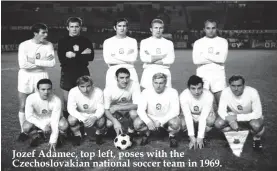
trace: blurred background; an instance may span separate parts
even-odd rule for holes
[[[77,16],[83,19],[84,25],[82,34],[90,39],[93,43],[95,49],[101,49],[105,39],[114,35],[113,25],[113,21],[117,18],[123,17],[129,19],[129,36],[137,39],[138,43],[143,39],[150,36],[150,22],[155,18],[161,18],[165,23],[165,28],[164,37],[170,39],[174,42],[175,48],[186,49],[192,48],[194,41],[204,36],[203,31],[204,21],[211,18],[218,21],[219,35],[228,39],[230,48],[249,49],[255,48],[270,49],[276,49],[277,27],[277,20],[273,17],[277,17],[277,2],[261,2],[225,1],[203,2],[146,2],[118,2],[114,1],[106,2],[101,1],[93,2],[76,2],[72,1],[64,2],[43,2],[35,1],[11,2],[1,1],[2,8],[1,13],[2,17],[1,30],[2,35],[1,40],[1,51],[17,51],[18,46],[21,42],[31,38],[32,34],[29,28],[35,23],[42,22],[48,25],[49,29],[49,35],[48,39],[57,47],[57,41],[67,33],[65,24],[68,17]]]

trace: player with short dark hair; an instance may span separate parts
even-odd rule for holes
[[[41,130],[45,133],[52,132],[50,138],[49,142],[50,146],[50,149],[56,150],[57,142],[61,145],[65,132],[68,128],[68,124],[65,118],[61,115],[62,109],[61,111],[62,104],[61,106],[61,101],[58,96],[54,95],[52,91],[52,84],[51,80],[47,79],[41,79],[37,84],[38,91],[32,94],[27,97],[25,109],[26,115],[26,120],[23,124],[23,128],[24,134],[28,135],[31,131],[37,129]],[[37,131],[33,136],[30,146],[38,146],[43,138],[44,133]],[[60,136],[59,134],[60,131]]]
[[[69,17],[66,23],[67,25],[68,35],[64,37],[58,41],[58,54],[59,60],[61,64],[61,73],[60,86],[63,91],[64,111],[64,115],[67,119],[68,113],[66,112],[68,96],[70,89],[76,86],[76,80],[81,76],[86,75],[90,75],[88,67],[90,61],[93,61],[94,57],[94,52],[93,48],[92,43],[89,39],[84,37],[80,35],[81,31],[82,24],[82,19],[77,17]]]
[[[253,136],[253,147],[256,151],[262,149],[261,137],[263,134],[265,129],[264,125],[264,121],[262,113],[262,107],[259,94],[257,90],[249,86],[245,86],[245,80],[242,76],[238,75],[233,75],[229,80],[229,87],[225,88],[222,92],[219,105],[218,113],[220,117],[218,117],[215,123],[216,127],[224,132],[232,130],[239,130],[239,128],[244,128],[246,124],[246,127],[252,132]]]
[[[173,64],[174,60],[175,60],[174,47],[172,41],[166,39],[162,37],[162,36],[164,29],[164,22],[160,19],[154,19],[151,23],[151,27],[150,29],[152,33],[152,36],[148,38],[142,40],[140,44],[140,58],[143,63],[144,63],[143,66],[144,70],[142,74],[141,81],[141,86],[144,88],[152,88],[152,78],[155,73],[159,72],[163,73],[167,75],[167,86],[171,88],[171,73],[169,69],[171,64]]]
[[[221,92],[226,86],[225,66],[225,62],[227,58],[228,50],[228,41],[221,37],[217,36],[217,21],[209,19],[204,22],[204,26],[205,37],[199,39],[194,43],[193,48],[193,63],[197,66],[196,75],[203,78],[204,84],[204,88],[209,89],[215,96],[216,102],[218,105],[221,93]]]
[[[150,131],[161,130],[159,129],[163,128],[169,133],[170,147],[177,147],[178,143],[175,136],[181,128],[181,122],[178,116],[180,113],[179,99],[177,90],[170,87],[166,87],[167,80],[167,76],[162,73],[155,73],[152,78],[152,88],[147,88],[143,90],[142,95],[142,99],[138,108],[139,119],[138,117],[135,121],[134,124],[135,129],[140,132],[144,132],[141,143],[141,145],[146,145],[149,141]]]
[[[183,129],[187,128],[188,132],[188,135],[190,139],[189,148],[198,148],[200,149],[204,147],[204,142],[203,140],[205,136],[206,132],[210,131],[215,121],[216,117],[213,110],[213,102],[214,98],[212,94],[209,90],[203,89],[203,83],[204,85],[203,79],[193,74],[189,79],[187,83],[188,88],[183,91],[180,95],[180,103],[182,110],[183,114],[182,121],[182,125]],[[198,129],[197,138],[195,135],[195,128],[196,122],[198,125]]]
[[[37,82],[41,79],[49,77],[47,72],[44,68],[54,67],[56,62],[55,59],[54,49],[52,43],[46,40],[48,33],[48,28],[45,24],[41,23],[37,23],[32,26],[31,30],[33,34],[33,38],[20,43],[18,53],[19,70],[18,75],[18,86],[19,110],[19,120],[21,129],[21,133],[18,138],[19,141],[23,141],[28,138],[23,132],[23,128],[22,126],[25,120],[25,107],[26,99],[28,95],[36,91]]]
[[[102,135],[105,130],[105,123],[104,110],[103,93],[100,88],[94,86],[93,81],[90,76],[82,76],[77,79],[77,86],[71,89],[68,96],[68,100],[67,109],[69,113],[68,121],[71,129],[74,135],[73,140],[73,145],[80,145],[82,137],[80,130],[80,126],[83,125],[87,128],[94,126],[96,127],[96,143],[101,145],[102,141]]]
[[[138,51],[137,43],[136,39],[127,36],[128,26],[128,20],[124,18],[120,18],[120,19],[115,20],[113,29],[116,31],[116,35],[112,37],[105,40],[103,46],[103,56],[106,63],[109,67],[106,74],[106,86],[104,87],[112,86],[116,86],[117,83],[115,75],[116,70],[122,67],[126,68],[130,71],[132,80],[138,83],[138,76],[136,71],[134,67],[134,63],[137,59]]]

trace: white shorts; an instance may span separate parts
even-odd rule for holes
[[[122,67],[122,66],[118,65],[113,65],[115,66],[110,66],[107,71],[106,76],[106,87],[111,86],[116,86],[117,84],[116,76],[115,74],[118,69]],[[135,82],[139,83],[138,80],[138,76],[136,71],[135,68],[125,68],[128,69],[130,73],[130,79],[134,81]],[[124,68],[126,67],[123,67]]]
[[[144,88],[146,89],[147,88],[152,88],[153,86],[152,81],[153,75],[156,75],[154,74],[161,72],[159,73],[164,73],[167,77],[167,82],[166,86],[168,87],[172,87],[171,78],[171,73],[169,69],[165,68],[152,68],[148,67],[150,68],[145,68],[142,74],[141,81],[140,85]]]
[[[37,82],[42,79],[47,78],[49,78],[48,73],[46,71],[34,72],[28,71],[21,69],[20,69],[18,73],[18,91],[22,93],[29,94],[33,93],[33,92],[37,91]]]
[[[224,71],[222,72],[212,73],[208,73],[201,75],[203,74],[196,74],[203,79],[204,84],[204,88],[209,90],[213,93],[215,93],[223,90],[223,89],[227,87],[226,80],[225,72]]]

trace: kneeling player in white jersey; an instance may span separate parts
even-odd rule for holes
[[[134,63],[137,59],[138,51],[137,43],[136,39],[129,37],[126,34],[128,30],[128,22],[126,19],[122,18],[121,19],[117,19],[114,23],[114,30],[116,31],[116,35],[112,37],[105,40],[103,46],[103,56],[106,63],[108,64],[109,68],[107,71],[106,76],[106,86],[104,87],[112,86],[116,86],[117,82],[115,77],[115,73],[118,69],[122,67],[126,68],[130,71],[131,75],[131,77],[130,77],[133,81],[138,82],[138,76],[136,71],[134,67]]]
[[[198,147],[200,149],[204,147],[203,140],[205,136],[205,133],[211,130],[216,118],[213,109],[213,102],[214,98],[212,94],[209,90],[203,89],[203,85],[204,83],[201,77],[194,75],[189,78],[187,85],[189,87],[183,91],[180,96],[180,103],[182,110],[184,118],[182,121],[182,125],[183,129],[187,128],[188,132],[188,135],[190,139],[189,147],[190,149],[194,148],[194,149]],[[195,136],[195,128],[194,123],[198,123],[198,128],[197,139]]]
[[[212,20],[207,20],[204,24],[205,26],[204,31],[206,36],[196,41],[193,46],[193,62],[197,67],[196,74],[203,79],[204,83],[204,88],[211,90],[212,93],[214,93],[217,105],[218,105],[221,93],[222,90],[226,87],[225,64],[228,52],[228,44],[227,40],[221,37],[217,36],[217,25],[216,21]]]
[[[48,33],[48,29],[46,25],[41,23],[33,25],[31,30],[35,36],[31,39],[27,40],[23,42],[19,45],[18,56],[19,67],[18,78],[18,89],[19,105],[20,103],[19,110],[19,120],[21,128],[21,133],[18,138],[19,141],[25,141],[28,137],[23,132],[23,128],[22,126],[25,120],[25,105],[26,99],[29,94],[33,93],[36,89],[37,82],[41,79],[48,78],[48,74],[45,70],[46,67],[54,67],[55,63],[54,50],[52,43],[46,41]]]
[[[49,142],[50,146],[50,151],[52,148],[55,152],[57,141],[60,145],[64,139],[65,133],[68,127],[68,123],[62,115],[62,109],[61,101],[58,96],[54,95],[52,91],[52,82],[48,79],[42,79],[38,81],[37,86],[38,91],[32,94],[27,97],[25,109],[26,115],[26,119],[23,124],[23,133],[27,136],[32,130],[37,129],[41,129],[45,133],[52,131]],[[42,132],[36,132],[35,136],[34,134],[30,146],[38,146],[44,135]],[[59,132],[61,133],[59,136]]]
[[[133,121],[138,117],[137,111],[138,103],[140,99],[140,89],[139,84],[131,80],[130,79],[130,72],[125,68],[119,68],[116,72],[115,74],[117,79],[117,85],[114,87],[106,87],[104,91],[105,114],[107,118],[107,127],[109,128],[113,126],[116,133],[118,135],[123,132],[122,131],[122,125],[120,122],[121,118],[125,117],[129,119],[129,122],[128,133],[131,138],[132,139],[135,134],[134,129]]]
[[[172,42],[172,41],[166,39],[162,37],[162,36],[164,29],[164,24],[162,20],[158,19],[154,19],[151,24],[151,28],[150,29],[152,33],[152,36],[148,38],[141,41],[140,48],[140,56],[141,60],[144,64],[143,65],[144,70],[142,74],[141,82],[141,86],[144,88],[152,88],[152,78],[154,74],[159,72],[163,73],[167,75],[167,85],[168,87],[172,87],[171,82],[171,73],[169,69],[171,64],[173,64],[173,63],[175,59],[174,46]]]
[[[102,144],[102,134],[104,133],[105,129],[104,106],[103,97],[103,93],[100,88],[94,87],[92,79],[88,76],[81,76],[76,82],[77,86],[73,88],[69,91],[68,102],[67,109],[69,113],[68,121],[71,129],[74,135],[73,140],[73,145],[80,145],[82,136],[81,138],[80,125],[83,124],[87,128],[94,126],[96,127],[96,144]]]
[[[245,126],[250,129],[253,135],[253,147],[256,151],[262,149],[261,137],[265,131],[264,124],[262,112],[262,107],[259,95],[256,89],[249,86],[245,86],[245,80],[242,76],[238,75],[233,75],[229,80],[229,87],[223,90],[221,95],[218,113],[220,117],[216,121],[215,126],[223,131],[235,130],[239,130],[239,127],[243,127]]]
[[[142,93],[142,99],[138,109],[139,118],[135,120],[134,124],[136,131],[143,132],[145,133],[142,138],[141,145],[146,145],[149,141],[150,131],[160,130],[160,128],[166,129],[169,133],[170,147],[177,147],[178,145],[175,135],[178,133],[181,128],[181,122],[178,116],[180,111],[178,91],[174,89],[166,86],[167,78],[165,74],[161,73],[157,73],[152,77],[153,87],[151,88],[146,88]]]

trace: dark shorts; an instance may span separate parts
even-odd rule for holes
[[[62,69],[61,72],[60,87],[64,90],[68,91],[72,88],[76,86],[76,82],[79,77],[86,75],[90,75],[90,73],[88,69],[89,68],[84,68],[84,69],[76,71],[77,70],[68,70]]]

